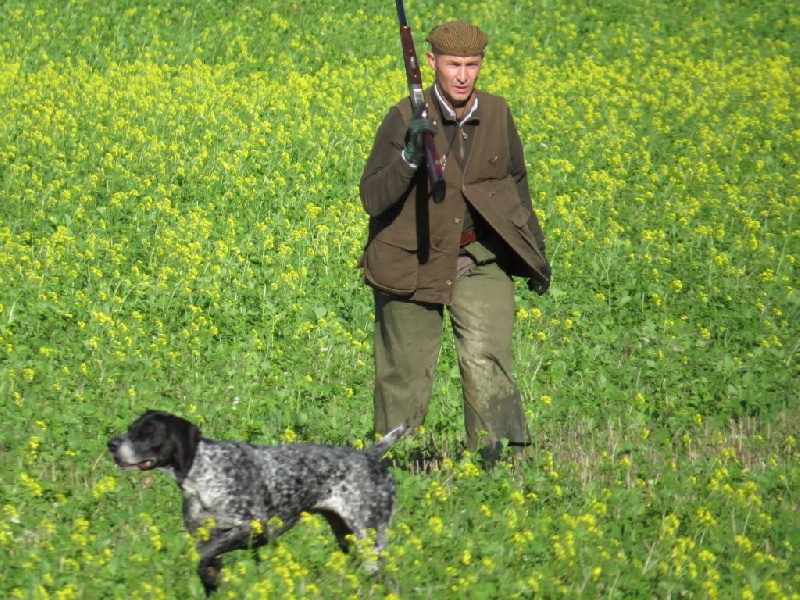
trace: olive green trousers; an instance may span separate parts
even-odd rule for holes
[[[463,393],[465,427],[468,446],[474,450],[505,440],[514,445],[528,445],[529,439],[521,398],[512,374],[512,335],[515,316],[513,280],[495,263],[474,266],[454,283],[453,301],[448,308],[456,345]],[[376,433],[385,433],[402,424],[422,426],[427,413],[443,336],[444,305],[417,303],[375,291],[374,359],[375,363],[374,424]]]

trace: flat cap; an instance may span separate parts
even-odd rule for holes
[[[463,21],[458,20],[448,22],[434,27],[428,35],[426,39],[437,53],[456,56],[474,56],[483,54],[488,41],[488,36],[479,28]]]

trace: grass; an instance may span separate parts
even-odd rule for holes
[[[471,18],[491,36],[482,87],[508,97],[525,145],[531,188],[547,237],[556,279],[542,299],[518,286],[515,367],[535,442],[525,462],[484,474],[463,446],[461,397],[452,344],[444,344],[427,426],[397,452],[401,460],[417,450],[437,456],[437,469],[427,474],[398,471],[398,508],[383,575],[375,580],[338,552],[323,524],[310,517],[273,547],[229,556],[221,597],[520,597],[797,598],[800,594],[798,491],[798,198],[798,29],[796,2],[570,3],[492,1],[475,5],[408,1],[407,14],[421,53],[426,30],[446,18]],[[9,2],[0,17],[0,387],[6,418],[0,442],[0,594],[18,598],[201,597],[192,541],[181,527],[178,489],[162,475],[117,473],[104,443],[147,407],[165,408],[195,420],[209,437],[265,442],[370,443],[372,298],[355,267],[367,230],[356,186],[377,125],[388,107],[406,93],[393,6],[371,1],[346,12],[327,0],[302,3],[70,3]]]

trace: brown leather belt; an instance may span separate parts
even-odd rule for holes
[[[478,240],[477,232],[474,230],[471,231],[463,232],[460,237],[460,241],[459,243],[460,247],[463,247],[474,242]]]

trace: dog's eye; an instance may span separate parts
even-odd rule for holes
[[[153,425],[151,424],[144,424],[146,425],[142,426],[139,433],[144,436],[151,436],[154,432],[155,430]]]

